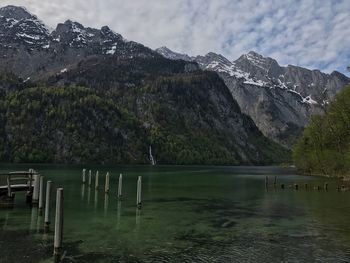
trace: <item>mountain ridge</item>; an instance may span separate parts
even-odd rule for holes
[[[21,162],[42,162],[77,163],[88,162],[111,163],[149,163],[149,152],[150,146],[158,164],[270,164],[288,161],[289,152],[263,135],[256,126],[250,117],[243,113],[224,82],[216,73],[201,70],[196,62],[171,60],[166,58],[144,45],[131,41],[127,41],[120,35],[105,27],[98,29],[88,28],[76,22],[68,20],[63,23],[59,23],[53,31],[47,32],[42,24],[22,14],[22,19],[14,21],[9,17],[0,16],[0,32],[4,37],[0,39],[0,132],[3,136],[0,142],[0,159],[4,161]]]
[[[241,55],[238,59],[232,62],[222,55],[211,52],[204,56],[191,57],[190,61],[194,61],[198,63],[202,69],[217,72],[225,82],[230,90],[232,95],[238,102],[243,112],[250,116],[265,136],[289,148],[293,145],[303,129],[309,122],[312,115],[322,114],[327,106],[330,100],[348,84],[350,83],[350,78],[335,70],[330,74],[323,73],[319,70],[311,70],[297,66],[289,65],[285,67],[281,66],[275,59],[263,56],[251,50],[249,53]],[[168,55],[173,59],[181,59],[176,52],[171,53],[171,49],[167,49],[167,53],[161,55]]]

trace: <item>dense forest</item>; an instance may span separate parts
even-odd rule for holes
[[[321,116],[314,116],[310,124],[305,130],[302,136],[295,147],[293,155],[295,163],[299,170],[305,173],[309,174],[345,177],[350,175],[350,87],[348,87],[336,96],[335,100],[328,105],[326,114]]]
[[[153,154],[159,164],[219,164],[223,165],[256,164],[270,164],[284,162],[289,158],[288,151],[263,136],[249,117],[242,114],[226,88],[216,74],[200,72],[189,74],[179,74],[172,76],[160,76],[150,81],[139,82],[135,85],[118,85],[110,80],[110,86],[96,88],[85,81],[85,87],[74,85],[71,80],[68,85],[48,85],[35,83],[26,83],[12,75],[3,74],[0,79],[0,161],[7,162],[83,163],[89,162],[98,163],[149,164],[149,147],[152,146]],[[96,74],[102,78],[102,74]]]

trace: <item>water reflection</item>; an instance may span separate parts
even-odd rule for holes
[[[87,192],[87,196],[88,206],[90,205],[91,195],[91,188],[89,185]]]
[[[136,218],[135,216],[136,220],[136,232],[139,232],[139,230],[141,222],[141,209],[137,208],[136,209]]]
[[[3,229],[5,230],[8,224],[9,214],[10,213],[6,213],[4,222]]]
[[[117,229],[119,229],[120,223],[121,213],[121,209],[122,205],[121,207],[122,202],[119,200],[118,199],[117,206]]]
[[[107,214],[108,208],[109,198],[109,194],[107,193],[105,193],[104,206],[104,216],[108,215]]]
[[[36,229],[37,222],[38,212],[38,208],[36,207],[32,207],[31,211],[31,215],[30,230],[33,231]]]
[[[40,210],[37,217],[37,219],[36,232],[39,233],[42,225],[43,225],[43,218],[42,213]]]
[[[82,184],[81,189],[81,199],[83,202],[85,195],[85,184]]]
[[[98,191],[96,188],[94,196],[94,207],[96,211],[98,204]]]

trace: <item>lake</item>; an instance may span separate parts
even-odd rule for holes
[[[148,166],[84,166],[88,170],[99,171],[100,187],[98,191],[81,183],[82,166],[26,165],[7,165],[1,164],[0,172],[4,172],[34,168],[58,187],[64,187],[64,262],[312,262],[316,261],[329,262],[350,262],[350,192],[337,191],[337,187],[343,183],[335,179],[299,176],[293,168],[265,167]],[[52,262],[53,242],[53,232],[44,233],[43,216],[39,215],[36,207],[31,208],[25,202],[25,195],[17,192],[14,208],[0,208],[0,236],[1,262]],[[141,210],[136,210],[136,188],[137,178],[142,175],[142,197],[143,205]],[[116,195],[119,173],[123,173],[123,200],[118,202]],[[111,176],[109,195],[104,193],[104,177],[108,170]],[[265,176],[269,176],[270,188],[265,190]],[[277,186],[275,190],[272,184],[274,176],[277,176]],[[328,181],[328,191],[323,190],[323,185]],[[294,190],[293,183],[299,184],[299,190]],[[304,183],[308,183],[308,190],[304,189]],[[51,231],[55,221],[52,216]],[[281,189],[280,184],[285,184],[285,190]],[[313,190],[320,185],[322,190]],[[54,200],[51,214],[54,215]]]

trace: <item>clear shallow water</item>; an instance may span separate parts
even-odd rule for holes
[[[54,181],[55,185],[64,187],[64,238],[65,262],[312,262],[316,261],[329,262],[350,262],[350,192],[337,192],[336,188],[341,182],[324,178],[298,176],[293,169],[269,167],[147,167],[143,166],[125,167],[84,167],[100,173],[100,191],[81,185],[81,167],[21,165],[0,165],[0,172],[35,168],[47,179]],[[43,230],[43,217],[38,215],[37,209],[28,207],[23,194],[17,194],[14,208],[10,209],[0,208],[0,248],[2,252],[0,262],[52,262],[53,240],[53,233],[45,234]],[[136,183],[138,175],[142,175],[142,192],[143,206],[140,212],[136,210]],[[123,173],[123,187],[124,201],[118,202],[116,198],[117,184],[119,173]],[[264,185],[265,175],[270,176],[270,185],[274,175],[278,177],[278,186],[276,190],[271,186],[267,192]],[[107,196],[104,192],[104,176],[108,170],[111,174],[111,191]],[[297,191],[287,187],[295,183],[301,186],[308,182],[309,190],[301,189]],[[309,189],[318,185],[322,186],[326,180],[329,184],[328,192]],[[287,185],[285,190],[280,190],[279,183]]]

